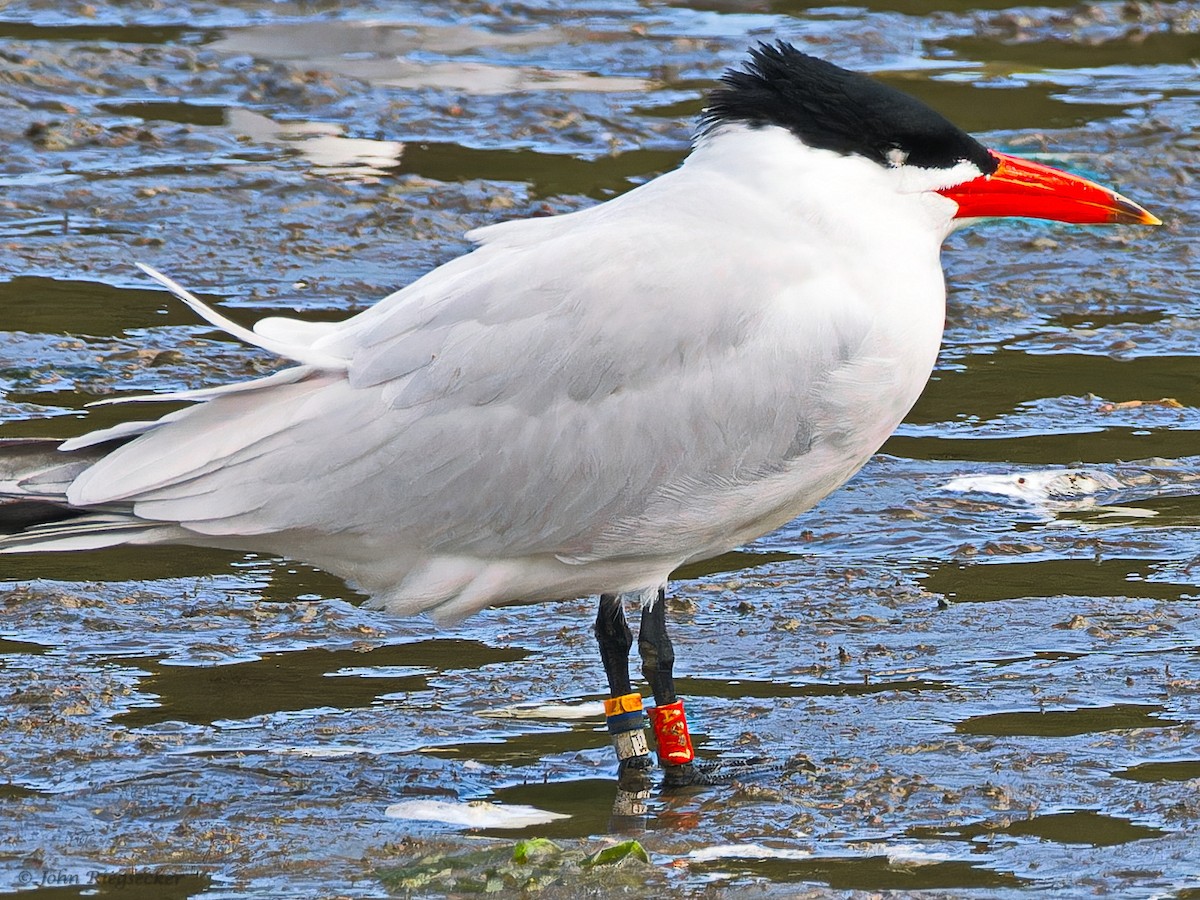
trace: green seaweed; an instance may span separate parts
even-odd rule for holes
[[[548,839],[535,837],[509,844],[498,844],[483,850],[427,854],[405,865],[382,870],[379,877],[388,889],[397,892],[423,892],[494,893],[508,891],[535,893],[553,886],[576,888],[625,886],[642,887],[658,870],[652,867],[649,855],[639,842],[631,840],[604,846],[567,849]]]

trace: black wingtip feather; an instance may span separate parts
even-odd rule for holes
[[[0,499],[0,535],[11,535],[18,534],[32,527],[61,522],[84,515],[81,511],[72,509],[63,504],[56,504],[48,501]]]

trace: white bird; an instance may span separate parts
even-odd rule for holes
[[[761,46],[710,95],[691,153],[680,167],[603,204],[565,215],[501,223],[469,233],[477,247],[339,324],[265,318],[250,331],[227,321],[166,277],[142,267],[209,322],[296,365],[255,381],[149,398],[194,403],[153,421],[128,423],[62,442],[6,442],[0,454],[2,552],[92,549],[120,544],[185,544],[268,552],[312,562],[365,591],[385,611],[454,619],[493,605],[603,594],[596,628],[612,694],[609,721],[624,772],[648,766],[639,700],[631,695],[622,595],[643,598],[642,665],[656,698],[660,758],[674,782],[698,779],[673,684],[661,593],[674,568],[727,551],[791,521],[850,478],[896,429],[923,389],[939,352],[945,300],[940,244],[964,220],[1004,214],[1073,221],[1159,224],[1144,208],[1081,178],[987,149],[919,100],[780,43]]]

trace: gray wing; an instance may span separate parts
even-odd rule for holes
[[[742,487],[769,478],[808,452],[823,424],[813,421],[814,398],[831,371],[850,363],[871,325],[870,314],[845,299],[845,287],[821,281],[819,260],[804,257],[795,236],[771,250],[738,235],[760,232],[762,222],[710,222],[684,202],[662,215],[622,215],[646,200],[634,192],[614,202],[562,218],[514,223],[483,233],[484,244],[310,343],[320,359],[344,360],[344,366],[311,369],[299,380],[212,398],[117,450],[75,482],[70,498],[81,505],[131,500],[137,514],[215,536],[296,533],[385,535],[408,552],[451,553],[497,558],[550,554],[566,559],[637,555],[648,532],[660,557],[676,541],[685,556],[701,515],[723,528]],[[808,329],[836,339],[788,341],[779,329]],[[823,347],[822,355],[780,351],[790,343]],[[697,495],[719,507],[696,511]]]

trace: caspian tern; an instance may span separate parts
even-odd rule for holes
[[[651,716],[669,783],[700,779],[675,689],[663,598],[668,575],[684,563],[713,557],[770,532],[810,508],[863,467],[912,407],[935,365],[946,311],[940,245],[954,227],[984,216],[1029,216],[1079,223],[1160,223],[1142,207],[1083,178],[989,149],[915,98],[779,43],[762,45],[711,94],[690,155],[681,166],[605,203],[569,214],[490,225],[468,235],[479,246],[339,324],[267,318],[249,330],[228,321],[165,276],[143,269],[211,323],[296,365],[255,381],[147,398],[193,403],[154,421],[131,422],[61,442],[5,442],[0,460],[4,552],[79,550],[123,544],[186,544],[268,552],[309,561],[361,588],[385,611],[453,619],[496,604],[601,595],[596,631],[609,684],[608,720],[623,774],[649,766],[641,699],[631,688],[626,600],[642,602],[641,666],[657,702]]]

